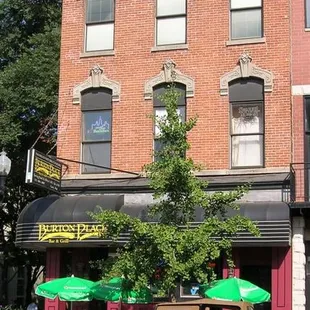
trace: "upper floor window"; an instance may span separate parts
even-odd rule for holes
[[[182,44],[186,43],[186,0],[157,0],[157,26],[156,45]]]
[[[231,107],[231,164],[232,168],[263,167],[264,165],[264,87],[262,79],[237,79],[230,83],[229,88],[229,99]]]
[[[94,51],[113,50],[114,46],[114,0],[87,0],[86,28],[86,42],[85,47],[86,51]]]
[[[263,36],[262,9],[262,0],[231,0],[231,39],[238,39],[257,38]]]
[[[112,129],[112,90],[104,88],[97,89],[92,89],[81,94],[82,123],[82,162],[93,164],[103,167],[95,167],[83,164],[82,169],[82,173],[109,173],[111,165],[111,151]]]
[[[305,26],[306,28],[310,28],[310,0],[305,0]]]
[[[168,116],[165,107],[165,103],[161,101],[159,97],[166,91],[170,84],[161,84],[154,87],[153,92],[153,97],[154,115],[159,118]],[[178,104],[178,113],[182,121],[185,121],[186,115],[186,98],[185,94],[186,90],[186,86],[177,82],[174,86],[176,90],[180,93]],[[163,146],[159,138],[161,133],[159,127],[154,124],[154,153],[155,151],[154,161],[158,160],[158,157],[156,157],[156,152],[160,151]]]

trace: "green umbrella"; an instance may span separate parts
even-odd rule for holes
[[[55,299],[57,297],[63,301],[89,301],[93,299],[93,297],[91,293],[91,289],[94,283],[94,282],[84,279],[72,276],[72,277],[61,278],[52,280],[48,282],[38,285],[35,291],[36,294],[43,297],[51,299]]]
[[[232,278],[224,279],[212,282],[210,285],[206,284],[200,286],[200,291],[204,297],[209,297],[209,298],[226,300],[235,301],[243,301],[253,303],[261,303],[270,301],[270,293],[255,285],[250,282],[234,277]]]
[[[137,291],[130,290],[125,288],[126,284],[126,280],[123,278],[116,277],[111,279],[106,283],[102,281],[95,282],[92,289],[92,293],[94,298],[102,300],[117,302],[121,301],[122,302],[130,304],[147,303],[152,302],[152,295],[151,290],[147,288],[143,288],[137,292]]]

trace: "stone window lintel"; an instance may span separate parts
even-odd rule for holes
[[[73,104],[76,105],[80,104],[81,100],[81,93],[85,90],[91,88],[107,88],[112,90],[112,102],[116,102],[120,100],[120,84],[117,82],[109,79],[103,74],[103,70],[99,65],[95,65],[90,71],[89,77],[83,82],[73,88]]]

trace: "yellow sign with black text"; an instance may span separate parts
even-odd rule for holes
[[[68,224],[64,223],[58,224],[39,224],[39,232],[38,241],[53,243],[68,243],[71,241],[83,241],[94,237],[98,239],[103,236],[105,232],[105,228],[102,224],[92,223],[76,223]]]
[[[60,193],[61,191],[62,163],[51,157],[42,153],[41,153],[34,149],[29,149],[27,157],[26,178],[25,182],[51,191],[56,193]]]

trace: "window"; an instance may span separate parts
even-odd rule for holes
[[[264,163],[264,105],[263,84],[263,80],[255,79],[248,79],[244,80],[239,79],[232,82],[229,86],[229,98],[231,106],[231,164],[232,168],[263,167]]]
[[[156,45],[182,44],[186,43],[186,0],[157,0],[157,32]]]
[[[262,26],[262,0],[231,0],[231,39],[241,39],[262,37],[263,33]]]
[[[244,266],[241,266],[240,271],[240,278],[249,281],[254,284],[264,289],[269,292],[271,292],[271,269],[272,271],[271,265],[248,265]],[[271,302],[267,302],[265,303],[255,304],[254,306],[254,310],[271,310]]]
[[[305,0],[305,26],[306,28],[310,28],[310,0]]]
[[[200,297],[199,290],[199,283],[188,283],[186,284],[181,284],[180,287],[180,297],[183,298],[198,298]]]
[[[305,179],[304,192],[305,198],[308,202],[310,199],[310,168],[309,170],[310,164],[310,113],[310,97],[306,96],[304,99],[304,111],[305,123],[304,121],[305,133],[304,143],[305,151],[305,162],[304,166],[305,170]]]
[[[170,84],[162,84],[153,88],[153,95],[154,115],[158,116],[159,117],[164,117],[167,115],[165,107],[165,105],[159,98],[159,96],[163,94],[167,89],[169,85]],[[175,89],[180,92],[180,95],[178,105],[178,112],[182,121],[185,121],[186,109],[186,98],[185,93],[186,89],[185,85],[181,84],[175,84]],[[163,146],[160,140],[159,141],[160,133],[160,129],[154,123],[154,151],[155,153],[161,150]],[[159,158],[154,157],[155,162]]]
[[[114,43],[114,0],[88,0],[87,3],[86,30],[86,51],[95,51],[112,50]]]
[[[93,90],[82,93],[82,162],[98,165],[107,168],[89,166],[84,164],[82,167],[82,173],[109,173],[111,164],[111,150],[112,128],[112,91],[104,88]]]

